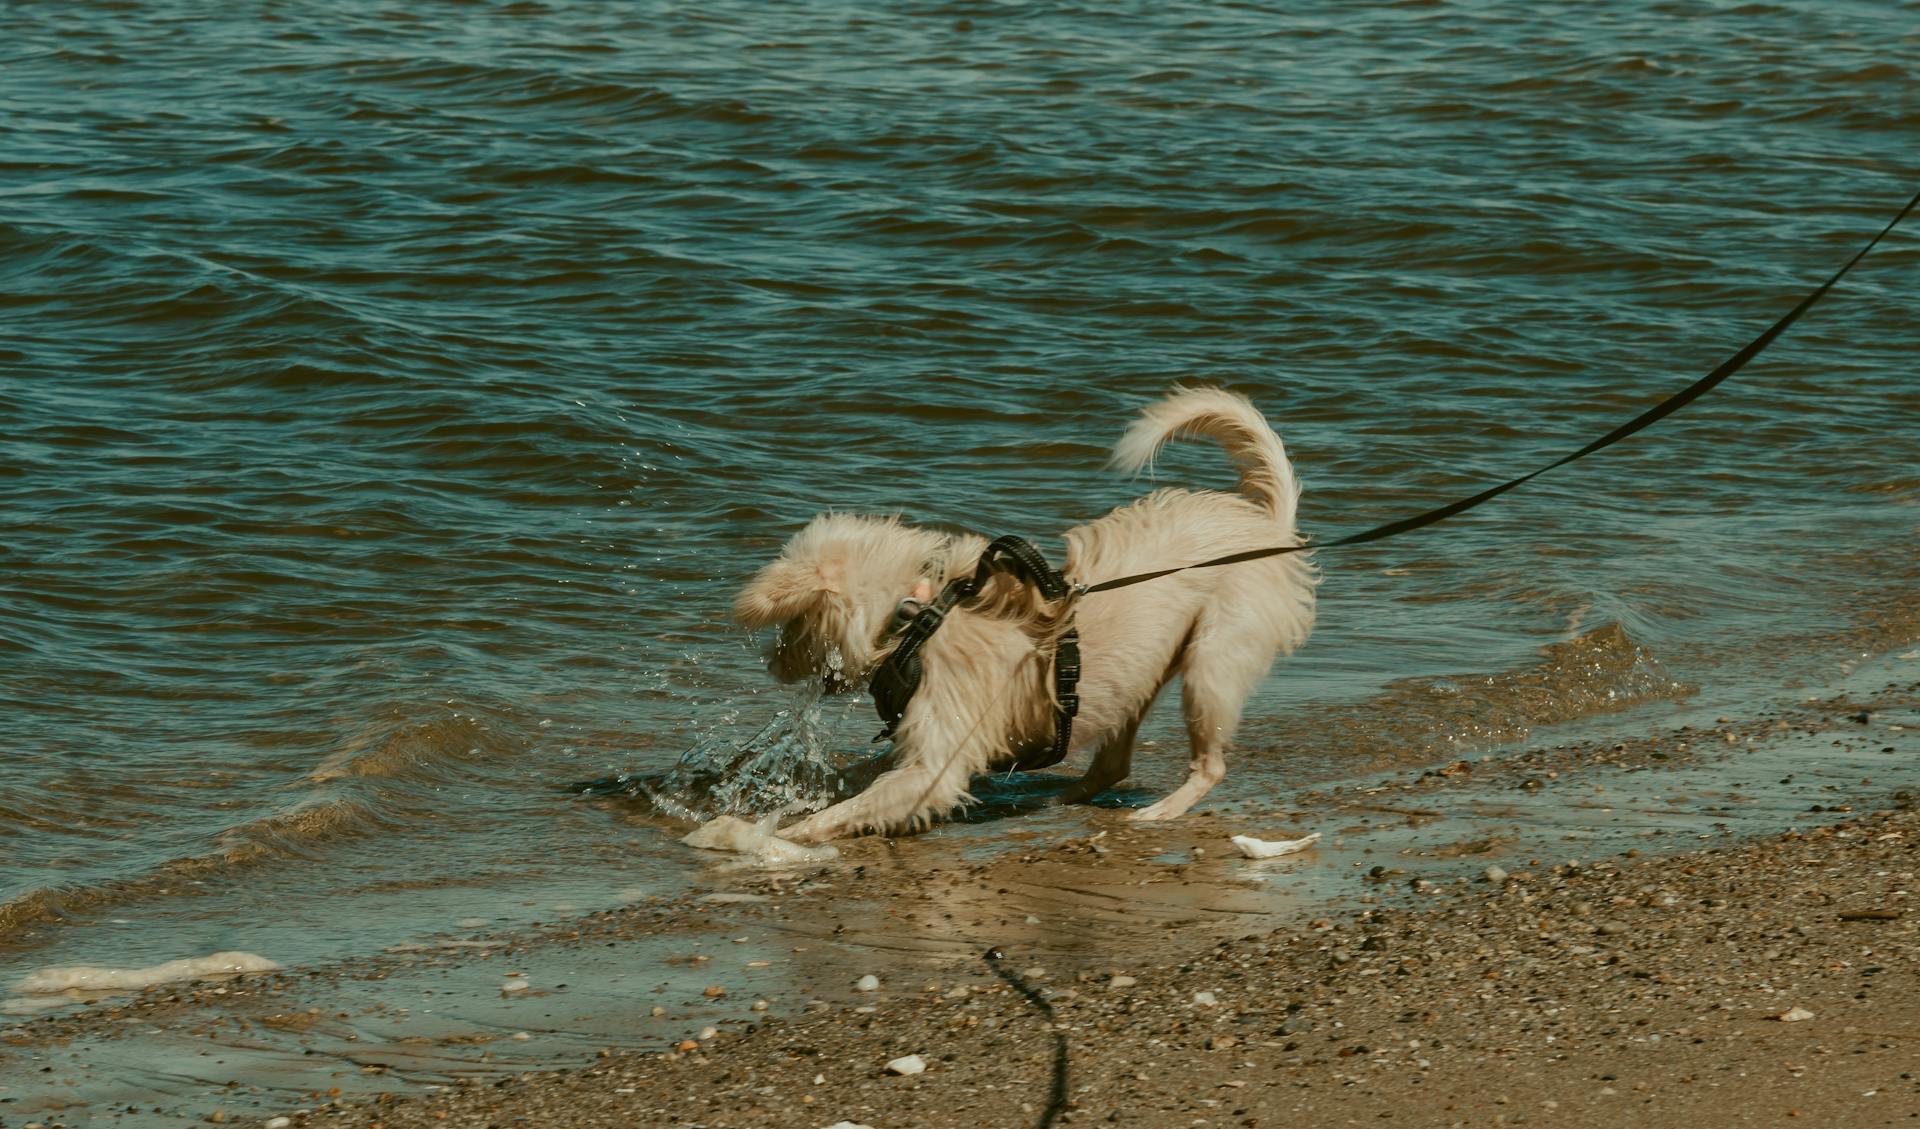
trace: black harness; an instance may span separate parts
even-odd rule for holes
[[[924,674],[920,652],[955,605],[976,597],[995,571],[1004,571],[1034,586],[1048,601],[1064,601],[1073,593],[1069,583],[1030,542],[1015,535],[995,539],[982,554],[973,575],[949,582],[929,604],[915,607],[910,600],[902,604],[903,625],[897,646],[871,675],[869,689],[885,727],[877,739],[892,738]],[[1017,751],[1012,768],[1027,770],[1053,765],[1065,758],[1079,702],[1076,690],[1081,671],[1077,630],[1070,626],[1058,636],[1054,655],[1056,718],[1054,741],[1046,750]]]

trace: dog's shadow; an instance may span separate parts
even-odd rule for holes
[[[723,774],[689,774],[682,765],[672,769],[623,774],[567,784],[561,789],[570,795],[622,802],[638,813],[661,818],[701,821],[723,814],[752,818],[762,814],[739,802],[740,796]],[[975,776],[969,785],[974,801],[941,822],[981,825],[1032,815],[1061,805],[1061,793],[1078,778],[1072,774],[1053,772],[1000,772]],[[819,807],[860,793],[893,764],[892,756],[884,753],[838,766],[832,794],[820,800]],[[1136,808],[1151,802],[1153,792],[1117,786],[1084,803],[1087,807],[1122,810]]]
[[[1078,780],[1077,775],[1054,772],[1003,772],[974,776],[969,789],[975,801],[950,817],[949,821],[975,825],[1031,815],[1062,806],[1061,793]],[[1154,792],[1116,786],[1079,805],[1104,809],[1125,810],[1144,806],[1153,800]]]

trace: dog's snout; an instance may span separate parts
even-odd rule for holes
[[[781,641],[770,648],[766,657],[766,666],[771,675],[780,683],[791,683],[803,680],[812,674],[810,666],[801,655],[796,654],[795,649]]]
[[[828,694],[845,694],[858,688],[860,679],[843,660],[838,648],[824,643],[813,633],[790,624],[776,639],[766,652],[766,665],[770,674],[781,683],[795,683],[818,677]]]

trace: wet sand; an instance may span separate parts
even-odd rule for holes
[[[1013,816],[909,840],[855,839],[830,867],[766,872],[714,868],[709,887],[506,935],[453,937],[345,966],[162,989],[0,1027],[0,1126],[289,1121],[295,1126],[374,1125],[937,1126],[1119,1125],[1488,1124],[1915,1124],[1920,1118],[1920,810],[1920,683],[1884,680],[1749,717],[1432,766],[1149,827],[1091,808],[1074,835],[1036,834]],[[1307,854],[1257,862],[1233,854],[1229,834],[1277,838],[1317,829],[1324,841]],[[188,1079],[160,1098],[111,1082],[134,1069]],[[926,1072],[893,1077],[884,1064],[918,1054]]]
[[[1054,1089],[1055,1038],[1066,1040],[1065,1105],[1056,1123],[1154,1126],[1352,1124],[1722,1125],[1787,1121],[1826,1126],[1909,1125],[1920,1115],[1920,921],[1911,892],[1920,866],[1920,815],[1890,811],[1745,848],[1572,868],[1545,865],[1426,899],[1418,908],[1374,908],[1182,951],[1180,957],[1022,971],[1055,1011],[1053,1024],[983,961],[947,974],[886,984],[867,1005],[836,1005],[660,1053],[615,1055],[579,1069],[451,1090],[433,1097],[318,1112],[295,1123],[403,1126],[532,1124],[706,1126],[1014,1126],[1042,1124]],[[911,1053],[928,1065],[919,1076],[890,1076],[883,1064]]]

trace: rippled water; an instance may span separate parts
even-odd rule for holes
[[[0,10],[0,654],[0,949],[5,970],[69,956],[143,958],[248,946],[286,960],[361,950],[476,914],[519,919],[684,882],[694,867],[660,824],[564,794],[572,780],[666,770],[686,748],[747,737],[802,701],[768,687],[753,641],[725,621],[730,593],[806,516],[827,505],[1043,537],[1138,493],[1101,464],[1130,413],[1179,378],[1223,383],[1251,394],[1282,430],[1306,483],[1302,524],[1324,538],[1432,506],[1570,450],[1722,360],[1855,250],[1913,191],[1920,94],[1920,4],[1684,3],[1564,8],[1512,4],[767,6],[724,2],[686,10],[604,3],[413,7],[76,3]],[[1675,696],[1756,694],[1911,634],[1920,510],[1915,230],[1903,231],[1737,381],[1650,432],[1438,529],[1324,560],[1319,634],[1262,688],[1223,795],[1250,795]],[[1162,481],[1226,484],[1218,453],[1195,448],[1165,460]],[[873,727],[857,702],[818,719],[851,752]],[[1141,758],[1144,787],[1163,787],[1181,757]]]

